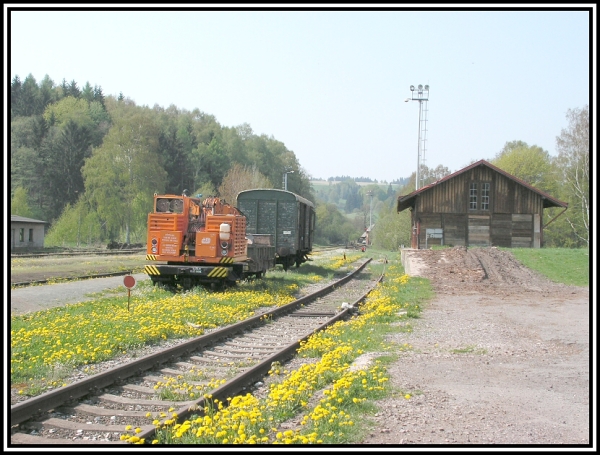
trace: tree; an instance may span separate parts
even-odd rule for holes
[[[11,120],[18,116],[22,115],[22,107],[21,94],[22,84],[20,79],[17,74],[13,79],[11,83],[10,108],[11,106]]]
[[[590,204],[589,193],[589,108],[587,104],[583,109],[569,109],[566,116],[570,125],[561,131],[561,135],[557,137],[557,144],[558,156],[556,160],[567,188],[567,193],[570,209],[567,219],[575,235],[589,248],[589,228],[590,224],[589,213]]]
[[[88,81],[81,92],[81,97],[90,103],[95,100],[94,99],[94,90]]]
[[[224,153],[223,147],[219,137],[215,136],[208,145],[203,144],[199,144],[192,154],[192,161],[194,169],[194,181],[196,186],[200,186],[208,181],[213,187],[218,188],[221,184],[223,177],[226,173],[231,165]]]
[[[442,165],[439,165],[435,168],[430,168],[425,165],[421,165],[421,172],[420,177],[422,180],[422,186],[428,185],[439,180],[444,177],[451,174],[450,170],[446,167]]]
[[[94,101],[96,101],[100,103],[104,108],[105,105],[105,99],[104,95],[100,86],[94,86]]]
[[[334,204],[317,204],[316,209],[316,216],[315,239],[320,242],[327,244],[335,244],[346,243],[352,239],[356,238],[361,234],[353,226],[351,222],[340,212]]]
[[[75,205],[67,204],[60,216],[51,226],[45,237],[45,245],[49,246],[80,245],[84,243],[88,245],[96,244],[102,242],[102,236],[101,221],[97,212],[92,210],[84,196],[82,195]]]
[[[19,187],[14,191],[14,195],[11,199],[11,214],[22,216],[22,217],[33,218],[34,214],[29,204],[29,199],[26,188]]]
[[[11,157],[10,172],[11,194],[20,186],[27,190],[30,204],[40,219],[48,219],[44,211],[47,190],[43,181],[46,165],[41,149],[47,130],[47,126],[42,116],[34,116],[30,117],[17,117],[11,123],[11,134],[10,153]]]
[[[32,74],[29,74],[24,81],[21,90],[21,115],[29,116],[43,113],[43,108],[40,101],[40,92],[36,81]]]
[[[86,100],[68,96],[47,107],[43,116],[47,124],[52,124],[39,149],[39,154],[44,166],[44,171],[41,175],[44,191],[44,196],[47,213],[46,218],[51,221],[58,217],[67,203],[74,204],[84,189],[83,177],[81,171],[86,158],[91,156],[92,146],[101,142],[102,134],[97,132],[97,128],[90,114],[90,106]]]
[[[75,80],[72,80],[70,84],[68,86],[68,95],[77,98],[81,97],[81,91],[78,86]]]
[[[197,145],[192,126],[192,119],[190,114],[185,112],[181,113],[174,106],[170,106],[169,109],[153,110],[161,123],[159,140],[160,146],[160,154],[163,160],[163,166],[167,173],[168,178],[166,192],[173,194],[182,194],[184,189],[192,190],[194,187],[194,167],[192,163],[192,151]]]
[[[504,147],[490,163],[536,188],[551,194],[556,193],[557,187],[557,182],[552,177],[553,172],[552,161],[548,152],[535,145],[529,147],[524,141],[515,141],[511,142],[507,142]]]
[[[245,166],[235,163],[230,169],[224,177],[222,183],[218,188],[218,192],[221,198],[231,204],[236,204],[237,195],[240,191],[257,188],[273,188],[273,186],[265,176],[259,172],[256,166]]]
[[[40,82],[40,101],[41,113],[43,113],[48,105],[56,101],[58,96],[56,92],[55,85],[48,75],[45,75],[44,79]]]
[[[160,193],[164,192],[167,177],[158,154],[158,138],[159,130],[153,113],[148,108],[138,108],[134,105],[126,102],[118,102],[111,106],[112,111],[113,125],[106,136],[101,147],[94,149],[92,156],[87,160],[83,169],[86,195],[106,224],[108,235],[112,239],[124,231],[126,243],[130,243],[131,233],[145,234],[147,215],[152,205],[152,196],[155,192]]]
[[[391,210],[386,210],[379,213],[378,221],[373,229],[373,246],[390,251],[397,251],[403,245],[411,245],[411,223],[410,212],[406,210],[397,214],[395,207]]]

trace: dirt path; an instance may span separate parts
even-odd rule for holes
[[[477,249],[454,248],[447,250],[418,250],[410,263],[411,274],[431,278],[437,296],[424,310],[421,318],[413,322],[414,332],[395,334],[390,340],[413,348],[402,353],[399,361],[390,366],[391,382],[402,392],[380,402],[382,411],[376,416],[377,426],[365,440],[364,444],[564,444],[577,445],[590,443],[590,412],[589,289],[554,284],[520,265],[510,253],[493,248]],[[412,395],[409,399],[403,397],[407,392]]]

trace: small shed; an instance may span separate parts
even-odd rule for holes
[[[43,248],[44,244],[45,226],[48,222],[28,218],[16,215],[11,215],[11,250],[19,248]]]
[[[565,209],[550,221],[553,221],[567,209],[568,204],[557,199],[502,170],[483,159],[398,199],[397,204],[397,213],[410,208],[412,230],[411,247],[416,249],[429,247],[433,245],[468,246],[528,247],[539,248],[543,242],[543,230],[549,223],[543,226],[543,208],[560,207]]]

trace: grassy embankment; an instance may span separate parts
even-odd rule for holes
[[[585,249],[547,248],[535,249],[525,248],[504,249],[511,252],[524,265],[529,268],[539,272],[553,281],[559,283],[576,286],[589,286],[589,267],[590,263],[589,250]]]

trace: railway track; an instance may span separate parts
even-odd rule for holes
[[[351,273],[334,283],[284,306],[263,313],[243,321],[95,375],[78,382],[27,400],[11,407],[11,445],[34,444],[126,444],[119,439],[128,424],[143,431],[136,436],[150,441],[157,426],[149,424],[148,412],[153,414],[175,409],[182,422],[193,414],[201,415],[205,405],[205,399],[179,401],[159,399],[158,391],[153,387],[174,378],[188,378],[187,382],[197,387],[201,395],[223,402],[240,392],[251,390],[254,384],[266,376],[273,362],[283,363],[293,357],[301,342],[317,331],[352,314],[361,302],[382,278],[371,281],[363,271],[371,259],[367,259]],[[353,303],[342,308],[342,302]],[[220,379],[207,381],[207,377]]]
[[[76,281],[88,279],[103,278],[109,277],[129,275],[134,272],[131,270],[127,271],[97,274],[71,277],[63,277],[58,280],[62,282],[71,281]],[[57,281],[56,277],[51,279],[41,280],[34,280],[30,281],[18,282],[11,283],[11,287],[25,287],[29,286],[36,285],[46,284],[50,282]]]
[[[35,285],[45,284],[52,281],[76,281],[88,279],[102,278],[116,276],[122,276],[134,273],[133,270],[110,273],[105,273],[76,276],[67,276],[59,278],[54,277],[49,279],[14,282],[11,282],[11,287],[25,287]],[[144,250],[110,250],[108,251],[97,251],[58,253],[36,254],[31,255],[23,254],[11,254],[11,259],[26,258],[35,258],[48,257],[67,256],[98,255],[138,254]],[[313,250],[316,253],[333,251],[344,248],[344,246],[332,246],[330,247],[320,247]],[[143,263],[139,266],[142,267]]]
[[[129,249],[125,250],[113,249],[107,250],[83,250],[63,252],[32,253],[11,253],[11,259],[28,258],[60,257],[80,256],[101,255],[126,255],[141,254],[145,253],[145,249]]]

